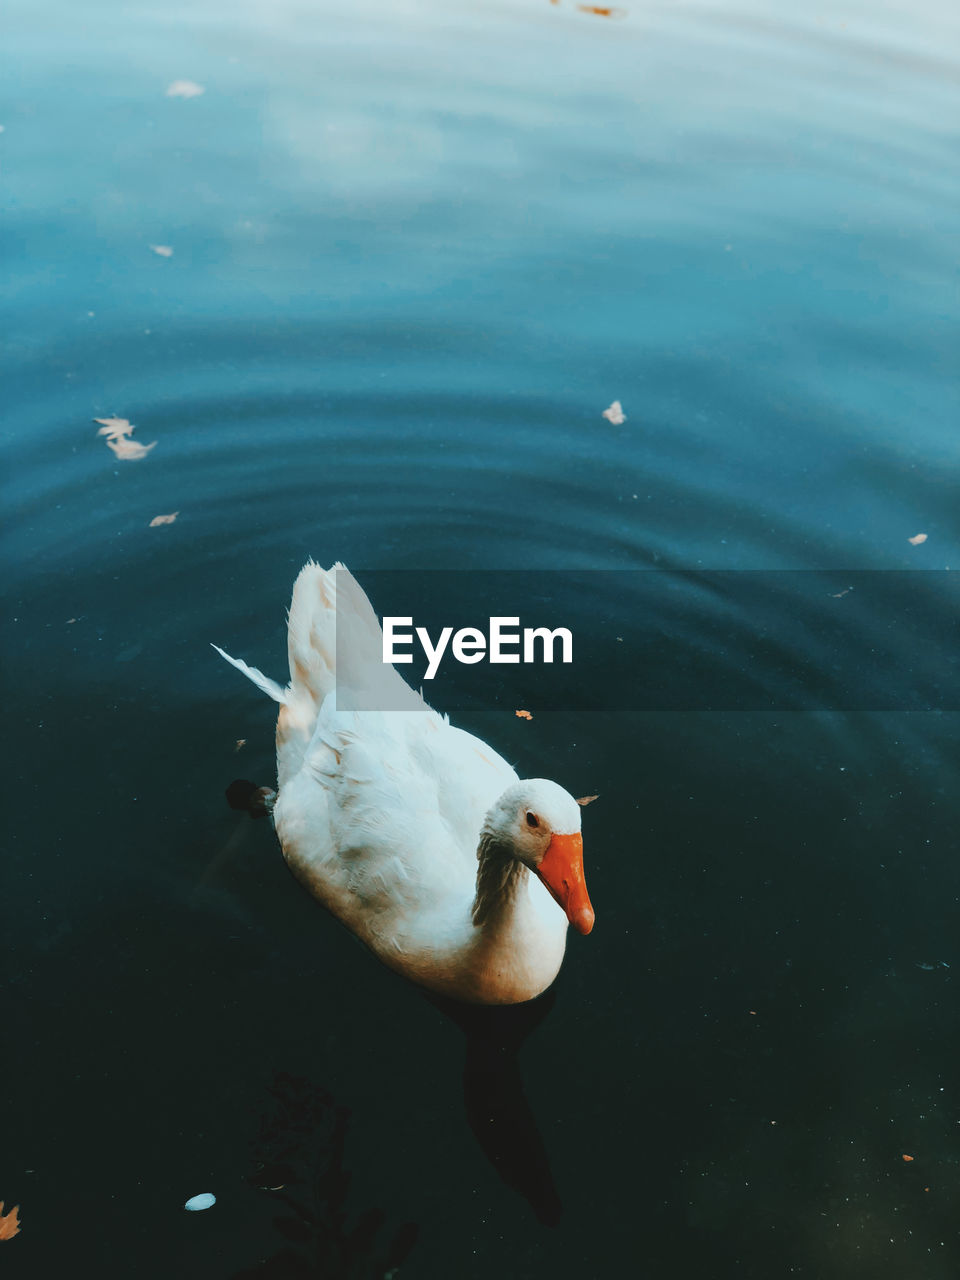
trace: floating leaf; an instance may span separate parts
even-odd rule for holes
[[[603,411],[602,416],[615,425],[619,425],[626,421],[626,416],[623,411],[620,400],[615,400],[608,408]]]
[[[108,418],[94,418],[95,423],[102,424],[98,434],[112,437],[132,434],[134,428],[127,419],[114,417]]]
[[[245,746],[247,740],[243,738],[240,738],[236,740],[234,751],[238,752]]]
[[[621,8],[613,7],[578,4],[577,9],[581,12],[601,17],[617,19],[627,16],[627,11]]]
[[[0,1240],[5,1240],[13,1238],[20,1230],[18,1215],[19,1205],[15,1205],[10,1212],[4,1215],[4,1202],[0,1200]]]
[[[578,798],[576,802],[579,806],[584,807],[595,801],[600,796],[596,795],[592,795]]]
[[[146,446],[125,437],[107,440],[108,447],[112,450],[117,458],[123,460],[139,460],[146,456],[155,446],[155,441]]]
[[[140,460],[155,447],[156,441],[143,445],[129,438],[135,429],[128,420],[114,417],[112,418],[97,418],[93,420],[101,425],[97,435],[107,436],[106,443],[119,460]]]
[[[189,80],[178,80],[173,82],[167,87],[166,96],[171,97],[191,98],[202,95],[205,91],[204,86]]]
[[[201,1193],[190,1198],[184,1205],[185,1209],[192,1212],[205,1210],[213,1206],[216,1202],[216,1197],[211,1193]]]
[[[908,538],[908,542],[914,546],[923,544],[927,539],[928,535],[925,533],[918,533],[918,534]]]
[[[149,523],[149,527],[155,527],[174,523],[179,514],[179,510],[173,513],[165,515],[159,515],[153,518]]]
[[[532,720],[532,714],[528,710],[520,709],[515,711],[516,717],[527,720]]]
[[[907,1154],[903,1154],[901,1159],[905,1162],[913,1162],[914,1158],[913,1156]]]
[[[174,251],[172,247],[166,245],[154,244],[147,246],[157,255],[165,258],[169,258],[173,256]]]

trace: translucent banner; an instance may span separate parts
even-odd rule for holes
[[[585,710],[956,710],[960,706],[960,574],[949,571],[699,571],[687,570],[563,571],[376,571],[337,574],[337,701],[341,709],[404,710],[427,704],[447,712],[482,703],[510,703],[520,710],[562,705]]]

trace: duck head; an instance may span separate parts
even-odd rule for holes
[[[540,879],[563,910],[570,924],[581,934],[590,934],[595,918],[584,879],[580,805],[576,799],[556,783],[545,779],[527,779],[516,784],[504,792],[488,814],[484,825],[501,850],[524,864]]]

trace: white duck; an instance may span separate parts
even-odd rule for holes
[[[285,858],[303,884],[386,964],[422,986],[458,999],[487,1005],[526,1002],[546,989],[555,978],[563,958],[568,922],[585,935],[595,921],[583,876],[580,805],[563,787],[544,779],[519,780],[514,770],[489,746],[430,709],[382,657],[382,630],[372,606],[352,575],[340,563],[328,571],[309,561],[296,580],[289,614],[288,639],[290,681],[285,689],[246,664],[217,651],[281,704],[276,732],[278,792],[273,818]],[[335,683],[342,705],[392,706],[397,710],[338,710]]]

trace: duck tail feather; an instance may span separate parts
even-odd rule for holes
[[[213,648],[229,663],[241,672],[264,692],[280,705],[287,705],[287,694],[275,681],[265,675],[256,668],[250,666],[242,660],[232,657],[216,644],[212,644]]]
[[[311,559],[304,566],[296,580],[288,615],[288,655],[291,689],[297,697],[304,698],[317,707],[334,685],[336,662],[336,580],[334,571],[324,569]]]

